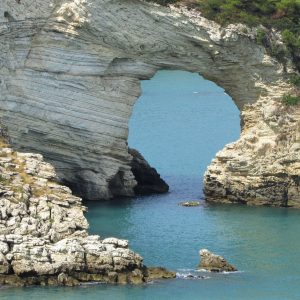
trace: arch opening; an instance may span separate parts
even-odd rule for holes
[[[128,141],[129,147],[137,149],[170,185],[171,190],[184,188],[184,184],[180,187],[176,187],[179,178],[184,181],[198,185],[195,192],[200,196],[202,177],[207,167],[218,151],[224,148],[226,144],[236,141],[240,135],[240,117],[239,110],[231,97],[226,94],[224,90],[212,82],[195,73],[185,71],[163,70],[157,72],[152,79],[141,82],[142,95],[135,104],[129,123],[129,136]]]

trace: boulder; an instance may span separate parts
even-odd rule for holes
[[[200,206],[200,202],[198,201],[184,201],[186,202],[182,202],[178,203],[178,205],[186,207],[193,207]]]
[[[221,256],[215,254],[211,252],[206,249],[201,249],[199,252],[201,260],[200,265],[199,263],[198,269],[204,269],[213,272],[233,272],[238,270],[234,267],[234,266],[230,264]]]
[[[134,189],[135,194],[139,195],[143,195],[159,193],[164,193],[168,192],[169,188],[168,184],[163,180],[155,169],[149,165],[149,164],[141,154],[135,149],[129,148],[129,153],[132,157],[131,165],[131,169],[137,183]]]
[[[170,271],[164,268],[160,267],[148,267],[146,272],[148,281],[150,280],[161,279],[169,279],[176,278],[176,272]]]

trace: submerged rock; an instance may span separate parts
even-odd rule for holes
[[[160,267],[148,267],[147,270],[147,274],[148,280],[163,279],[167,279],[176,278],[176,272],[170,271],[164,268]]]
[[[223,271],[229,272],[233,272],[238,270],[234,267],[234,266],[230,264],[222,257],[218,255],[212,253],[206,249],[201,249],[199,252],[201,261],[198,267],[198,269],[204,269],[213,272],[225,272]]]
[[[177,273],[176,276],[177,278],[191,280],[196,280],[207,279],[210,277],[206,276],[200,275],[189,273],[186,274],[182,273]]]
[[[35,285],[58,285],[75,286],[83,282],[124,283],[138,284],[147,281],[149,277],[171,278],[173,273],[158,268],[156,272],[144,266],[142,257],[128,248],[128,241],[115,238],[102,239],[96,235],[88,235],[88,223],[84,215],[85,208],[82,204],[81,199],[73,195],[70,189],[58,183],[54,168],[43,160],[42,155],[29,153],[20,153],[12,150],[3,138],[0,138],[1,145],[0,150],[0,278],[0,285],[5,284],[18,286]]]
[[[163,180],[154,168],[150,166],[143,156],[135,149],[129,148],[129,154],[132,155],[131,169],[137,183],[134,189],[135,194],[144,195],[156,193],[164,193],[168,192],[169,188],[168,184]]]
[[[182,202],[178,203],[178,205],[186,207],[191,207],[200,206],[200,202],[198,201],[185,201],[187,202]]]

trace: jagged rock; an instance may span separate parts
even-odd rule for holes
[[[81,199],[72,195],[70,189],[62,186],[56,180],[56,174],[54,168],[49,164],[44,162],[43,157],[37,154],[15,152],[0,138],[2,149],[0,146],[1,189],[4,191],[0,197],[0,284],[7,284],[21,286],[37,284],[48,285],[61,285],[74,286],[86,281],[97,281],[111,283],[122,281],[135,284],[147,281],[147,269],[143,264],[142,257],[128,248],[128,241],[115,238],[108,238],[101,240],[99,236],[92,236],[87,234],[88,224],[84,216],[85,207],[81,204]]]
[[[139,195],[145,195],[155,193],[164,193],[168,192],[169,188],[167,184],[160,176],[155,169],[151,167],[142,155],[135,149],[129,148],[129,154],[132,155],[131,169],[137,184],[134,188],[134,192]]]
[[[293,72],[293,66],[287,56],[287,68],[267,54],[264,48],[256,43],[256,29],[240,24],[223,27],[204,18],[199,12],[180,7],[164,7],[136,0],[89,0],[44,0],[22,1],[18,4],[10,0],[1,0],[0,12],[0,115],[7,126],[13,145],[19,149],[42,154],[56,166],[59,176],[80,195],[92,200],[107,199],[117,196],[132,196],[137,183],[131,171],[131,157],[127,148],[128,122],[135,102],[140,94],[140,80],[149,79],[160,69],[173,69],[197,72],[225,89],[241,112],[242,130],[240,139],[219,152],[205,174],[205,194],[208,201],[223,202],[236,202],[252,204],[300,207],[299,151],[300,137],[300,121],[299,106],[287,107],[280,102],[284,94],[294,94],[295,89],[288,81],[288,74]]]
[[[208,279],[209,277],[207,276],[199,275],[191,273],[184,274],[180,273],[177,273],[176,276],[177,278],[191,280],[197,280]]]
[[[9,262],[8,262],[6,257],[5,257],[4,253],[0,252],[0,274],[9,274],[10,272],[11,267],[10,266]]]
[[[201,261],[198,267],[198,269],[204,269],[213,272],[223,272],[225,271],[230,272],[237,271],[237,269],[226,261],[224,258],[218,255],[214,254],[206,249],[203,249],[199,251]]]
[[[182,202],[178,203],[178,205],[186,207],[193,207],[200,206],[200,202],[198,201],[184,201],[186,202]]]
[[[143,282],[144,282],[144,275],[145,275],[140,269],[136,269],[132,271],[128,276],[128,282],[132,284],[139,284]]]
[[[147,270],[147,274],[148,280],[163,279],[167,279],[176,278],[176,272],[170,271],[164,268],[160,267],[148,267]]]
[[[76,279],[64,273],[60,273],[57,277],[57,282],[59,285],[68,286],[74,286],[79,285],[79,281]]]

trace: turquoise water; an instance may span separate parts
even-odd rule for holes
[[[91,226],[90,232],[104,237],[113,236],[129,239],[131,247],[143,256],[147,265],[161,265],[177,271],[180,276],[193,272],[199,261],[198,254],[199,249],[206,248],[224,256],[241,271],[233,274],[216,274],[204,273],[209,278],[200,280],[177,279],[139,286],[91,285],[73,288],[36,287],[0,289],[0,299],[137,299],[250,299],[300,299],[300,241],[299,237],[300,229],[300,211],[281,208],[262,208],[233,205],[207,205],[202,200],[202,177],[206,167],[214,156],[226,143],[236,140],[239,135],[239,114],[233,102],[222,89],[194,74],[179,72],[158,72],[154,79],[143,83],[143,95],[136,105],[131,121],[129,144],[140,150],[143,154],[158,170],[170,185],[170,194],[100,203],[87,203],[89,210],[87,215]],[[199,199],[203,205],[193,208],[185,208],[177,205],[179,201]]]

